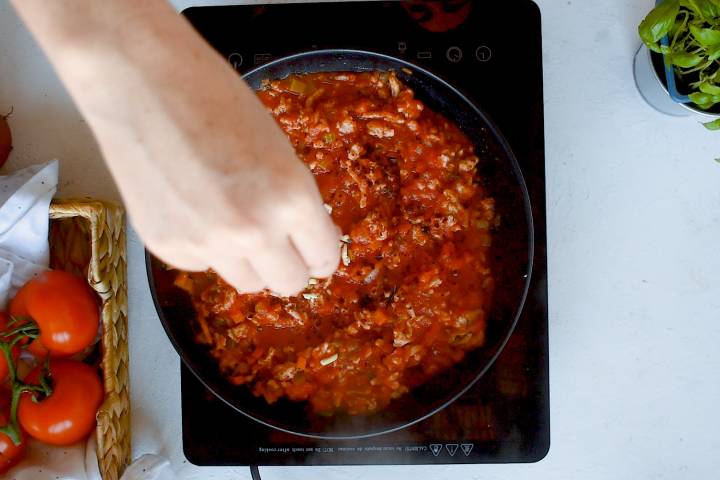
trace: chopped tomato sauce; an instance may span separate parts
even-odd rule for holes
[[[299,296],[281,299],[268,293],[239,294],[214,273],[179,273],[175,283],[189,292],[198,315],[198,341],[208,345],[222,372],[233,384],[246,385],[272,404],[283,396],[295,401],[308,401],[315,412],[326,414],[342,411],[352,414],[369,414],[382,409],[393,400],[463,359],[465,353],[483,345],[489,304],[493,295],[493,279],[489,264],[492,228],[496,222],[493,199],[487,197],[478,181],[475,167],[479,160],[470,141],[453,123],[425,107],[393,73],[372,72],[364,73],[322,73],[297,76],[267,83],[258,95],[287,134],[296,151],[315,176],[328,210],[343,232],[342,261],[332,278],[313,280]]]

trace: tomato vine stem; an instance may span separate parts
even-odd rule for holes
[[[0,349],[4,355],[8,371],[8,377],[11,387],[11,396],[10,417],[8,423],[0,428],[0,433],[6,434],[15,445],[20,445],[22,441],[20,425],[18,421],[17,412],[20,398],[23,393],[33,393],[32,400],[36,402],[38,393],[45,397],[52,395],[52,388],[49,369],[49,357],[46,359],[42,374],[39,379],[39,385],[33,385],[25,383],[18,378],[17,366],[12,353],[14,348],[22,341],[29,340],[26,344],[20,345],[23,349],[31,342],[39,337],[40,332],[37,323],[26,317],[18,318],[12,316],[7,326],[18,326],[7,332],[3,332],[0,337]]]

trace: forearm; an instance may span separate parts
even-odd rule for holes
[[[170,84],[183,73],[178,71],[183,60],[207,54],[208,47],[202,43],[189,25],[183,21],[165,0],[38,0],[10,0],[45,51],[72,95],[83,109],[88,98],[108,96],[114,88],[131,88],[133,81],[157,81],[162,77]],[[183,57],[177,58],[178,52],[183,52]]]
[[[225,63],[172,8],[165,0],[45,0],[12,0],[14,4],[46,53],[104,148],[114,148],[128,137],[151,134],[161,144],[163,135],[172,135],[169,131],[158,132],[159,127],[168,123],[157,115],[183,117],[192,126],[194,118],[200,134],[208,135],[205,122],[234,124],[240,130],[252,131],[249,112],[259,113],[254,96]],[[126,155],[105,155],[115,175],[122,166],[114,165],[114,159]],[[250,108],[227,109],[231,103],[246,105]],[[164,156],[156,161],[169,160]]]
[[[128,30],[129,21],[138,21],[142,24],[157,23],[158,19],[173,12],[171,8],[164,0],[113,0],[109,1],[83,0],[54,0],[50,2],[43,0],[10,0],[28,27],[44,47],[59,52],[68,46],[75,44],[87,44],[89,40],[93,46],[99,41],[116,37],[123,30]]]
[[[323,277],[333,273],[339,261],[339,233],[326,212],[316,184],[307,167],[299,161],[286,137],[249,87],[165,0],[11,0],[48,56],[94,132],[107,163],[118,184],[135,227],[149,248],[170,264],[190,270],[212,268],[238,288],[254,292],[266,286],[285,295],[295,294],[307,284],[308,276]]]
[[[10,0],[17,10],[71,91],[76,90],[76,83],[90,77],[99,78],[116,76],[116,69],[130,62],[147,67],[152,66],[164,54],[163,50],[191,36],[191,28],[180,21],[176,13],[165,0],[54,0],[49,2],[45,0]]]

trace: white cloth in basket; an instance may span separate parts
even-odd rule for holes
[[[23,285],[34,276],[48,268],[49,258],[48,232],[49,226],[49,205],[56,191],[58,182],[58,161],[54,160],[44,164],[27,167],[7,176],[0,176],[0,309],[6,310],[8,302]],[[92,438],[87,445],[83,443],[68,447],[52,447],[30,441],[24,460],[4,476],[12,480],[99,480],[100,476],[95,458],[95,444]]]
[[[47,268],[49,260],[48,231],[48,214],[50,202],[56,191],[58,179],[58,161],[54,160],[48,163],[24,168],[11,175],[0,177],[0,308],[5,309],[8,301],[22,285],[35,275]]]
[[[45,164],[28,167],[7,176],[0,176],[0,309],[5,310],[8,302],[23,285],[34,276],[47,269],[49,264],[49,206],[58,186],[58,161],[54,160]],[[52,447],[30,440],[25,458],[3,477],[9,480],[101,480],[96,455],[96,442],[93,434],[88,441],[67,447]],[[174,476],[166,460],[153,455],[145,455],[131,466],[123,476],[122,480],[172,480]]]

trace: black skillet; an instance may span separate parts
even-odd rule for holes
[[[306,437],[344,439],[368,437],[397,430],[427,418],[457,399],[489,369],[511,335],[524,304],[530,279],[534,249],[531,207],[522,173],[509,146],[488,116],[453,87],[436,76],[408,62],[381,54],[349,50],[324,50],[304,53],[279,59],[248,72],[243,78],[255,89],[259,89],[263,79],[280,79],[289,75],[327,71],[345,71],[394,70],[401,80],[415,91],[416,96],[430,108],[456,123],[473,142],[481,160],[478,166],[478,179],[495,199],[501,223],[493,235],[492,266],[496,280],[497,291],[489,316],[485,345],[467,355],[463,361],[393,402],[381,412],[370,416],[346,416],[322,417],[312,413],[306,404],[282,400],[272,405],[252,395],[246,387],[233,386],[220,375],[217,364],[204,347],[194,341],[194,313],[187,294],[172,285],[173,273],[162,268],[160,262],[147,253],[147,269],[153,298],[161,321],[171,341],[185,364],[208,389],[239,412],[272,428]]]

